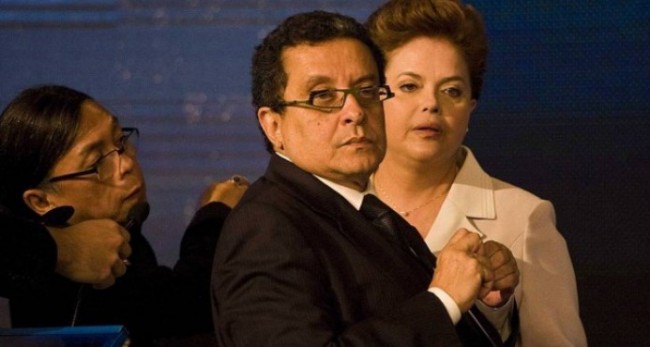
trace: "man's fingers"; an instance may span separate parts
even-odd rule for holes
[[[481,248],[482,243],[480,235],[473,232],[471,232],[466,229],[458,229],[454,234],[448,243],[448,245],[451,245],[455,248],[466,252],[477,253]],[[483,254],[482,250],[480,253]]]
[[[130,234],[126,229],[122,228],[122,236],[123,236],[126,243],[130,242],[131,238]]]
[[[481,286],[479,289],[478,298],[482,299],[483,298],[487,295],[493,290],[494,290],[494,283],[490,278],[490,273],[491,272],[486,269],[485,268],[482,272],[481,276],[482,280],[481,282]]]
[[[517,284],[519,275],[518,267],[515,259],[509,253],[498,253],[494,255],[490,258],[491,265],[495,275],[495,281],[500,281],[509,277],[516,278],[515,284]]]
[[[126,273],[127,267],[127,265],[123,259],[118,259],[120,260],[115,261],[111,269],[113,271],[111,271],[114,277],[117,278],[122,276]]]
[[[239,175],[235,174],[237,175],[233,175],[228,181],[229,182],[231,182],[237,186],[243,186],[247,187],[250,186],[250,182],[247,180],[245,176]]]
[[[457,242],[461,239],[468,233],[470,232],[465,229],[461,228],[462,229],[459,229],[453,234],[451,238],[448,242],[448,244],[452,244]]]
[[[478,261],[479,262],[481,278],[482,282],[489,282],[494,281],[495,277],[495,274],[491,266],[489,261],[486,257],[478,255],[475,255],[475,257]]]
[[[131,255],[132,251],[131,247],[129,243],[126,242],[121,245],[119,250],[118,252],[120,259],[128,259]]]
[[[125,259],[117,259],[113,264],[111,268],[111,274],[107,276],[107,278],[98,283],[93,284],[93,288],[98,289],[105,289],[111,286],[116,282],[116,278],[123,276],[127,270],[127,266],[130,265],[129,261]],[[128,252],[130,256],[130,246]]]
[[[507,277],[508,276],[518,276],[518,270],[516,264],[513,264],[509,263],[495,268],[493,268],[493,270],[495,274],[495,280],[496,280]]]
[[[495,276],[494,283],[493,285],[494,289],[503,290],[507,290],[514,289],[519,283],[519,275],[517,272],[513,272],[504,276]]]
[[[495,282],[515,283],[515,286],[518,282],[518,277],[519,275],[516,261],[511,252],[505,246],[493,241],[486,241],[484,244],[485,255],[489,258],[491,266],[494,272],[495,277],[494,278]]]
[[[484,242],[483,245],[486,256],[491,257],[502,250],[502,246],[498,243],[494,241],[490,240]]]

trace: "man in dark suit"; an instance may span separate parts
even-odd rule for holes
[[[403,233],[388,234],[364,216],[366,195],[373,192],[368,180],[386,152],[382,101],[393,95],[384,84],[382,57],[361,26],[350,17],[318,11],[291,16],[268,35],[256,50],[253,60],[253,103],[272,158],[265,174],[251,186],[225,224],[217,246],[212,279],[213,310],[219,346],[461,346],[461,341],[475,345],[491,345],[484,333],[463,322],[462,313],[469,310],[477,296],[484,295],[492,288],[493,268],[482,250],[482,242],[476,234],[461,229],[442,251],[436,262],[417,233],[397,221]]]

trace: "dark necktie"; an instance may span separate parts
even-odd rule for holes
[[[372,194],[367,194],[364,197],[360,212],[367,218],[390,239],[398,244],[418,259],[430,273],[435,267],[436,258],[431,253],[417,230],[401,217],[393,210]],[[463,314],[461,320],[456,326],[458,332],[464,345],[500,347],[504,346],[497,331],[478,309],[476,306],[473,306],[468,313]],[[464,341],[464,337],[475,337],[481,335],[485,338],[480,341]],[[513,326],[513,333],[517,331],[518,325],[516,322]],[[509,340],[516,341],[516,337]],[[515,342],[511,342],[508,346],[512,345]]]
[[[388,238],[397,243],[421,261],[429,271],[433,270],[435,263],[435,258],[431,253],[416,229],[403,219],[393,210],[372,194],[365,195],[361,206],[360,211],[367,218],[378,228],[386,234]]]

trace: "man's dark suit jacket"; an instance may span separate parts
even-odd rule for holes
[[[427,290],[432,278],[432,269],[427,269],[414,257],[387,239],[344,198],[310,174],[303,171],[290,162],[274,155],[264,176],[253,184],[226,221],[217,246],[212,278],[213,312],[220,346],[446,346],[461,346],[454,326],[441,301]]]

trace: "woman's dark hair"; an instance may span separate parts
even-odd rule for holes
[[[469,70],[473,98],[478,100],[480,96],[487,64],[488,46],[487,36],[482,18],[479,12],[471,6],[464,4],[459,0],[390,0],[378,8],[369,18],[366,24],[372,38],[381,49],[385,56],[417,37],[437,37],[447,39],[461,51]]]
[[[86,94],[64,86],[52,85],[43,85],[23,90],[7,105],[0,116],[0,205],[17,216],[34,219],[37,215],[23,202],[22,195],[25,190],[36,187],[47,177],[55,163],[69,150],[77,134],[80,120],[82,102],[93,99]]]

